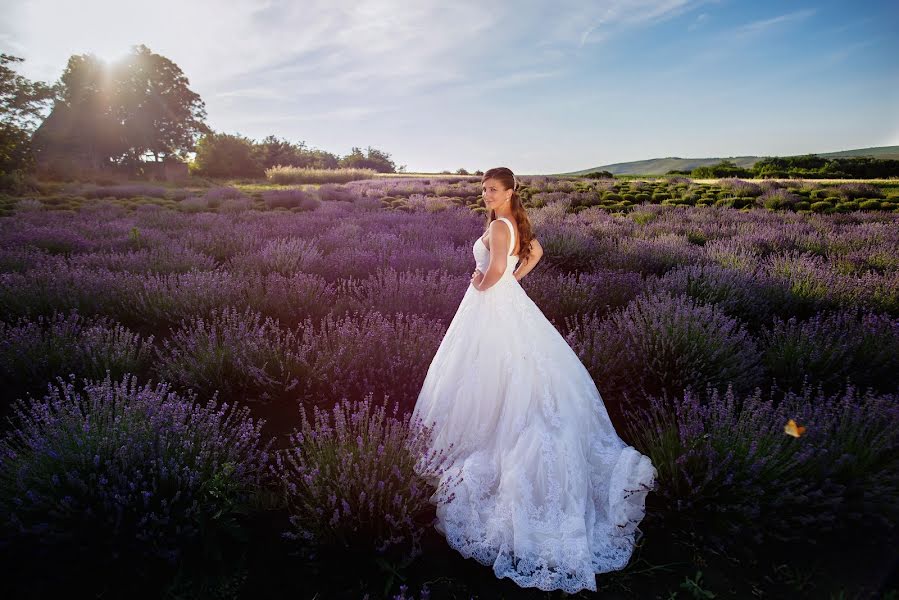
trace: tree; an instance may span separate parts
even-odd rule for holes
[[[585,174],[584,177],[594,179],[614,178],[616,176],[608,170],[602,170],[600,171],[595,171]]]
[[[253,141],[243,136],[220,133],[210,133],[201,138],[197,144],[195,163],[197,173],[208,177],[245,177],[252,178],[264,176],[264,169],[257,159]]]
[[[35,153],[40,162],[50,162],[59,157],[64,157],[75,163],[97,169],[109,164],[126,151],[123,125],[116,120],[110,96],[109,79],[105,64],[93,54],[71,56],[57,86],[58,95],[50,114],[35,132],[33,139]]]
[[[209,131],[203,120],[205,116],[204,104],[198,95],[188,88],[188,80],[174,63],[141,45],[133,48],[131,54],[119,64],[110,66],[92,54],[71,56],[57,86],[58,97],[49,116],[34,134],[35,149],[39,159],[72,158],[78,163],[96,168],[111,165],[137,166],[138,160],[150,154],[158,160],[171,155],[183,155],[193,150],[198,136]]]
[[[42,112],[53,98],[55,89],[41,82],[33,82],[15,72],[10,65],[19,62],[24,62],[22,58],[0,53],[0,174],[10,173],[17,170],[27,170],[31,165],[31,153],[30,134]]]
[[[115,83],[113,113],[123,126],[128,156],[134,162],[146,154],[152,154],[157,161],[166,156],[184,154],[193,150],[197,137],[210,131],[204,122],[206,115],[205,106],[199,95],[188,88],[189,81],[178,66],[166,57],[153,53],[144,44],[135,47],[126,59],[112,68],[112,78]]]
[[[282,140],[273,135],[269,135],[255,146],[255,155],[262,166],[266,169],[276,166],[292,166],[302,168],[329,169],[336,169],[339,165],[339,158],[332,153],[323,150],[309,149],[303,141],[293,144],[286,140]]]
[[[391,159],[389,154],[373,148],[370,145],[367,149],[367,154],[364,154],[360,148],[356,147],[352,148],[351,153],[340,159],[340,167],[347,168],[372,169],[379,172],[392,173],[396,173],[396,165]]]
[[[273,135],[269,135],[256,145],[254,149],[257,160],[265,170],[277,166],[286,166],[307,167],[310,159],[305,154],[305,141],[293,144],[286,140],[282,140]]]

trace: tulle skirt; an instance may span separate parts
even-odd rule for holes
[[[657,473],[650,459],[619,438],[590,374],[567,342],[513,278],[506,277],[483,293],[470,285],[430,365],[412,416],[432,429],[430,450],[442,453],[445,459],[438,474],[420,462],[416,469],[438,488],[430,500],[437,506],[435,528],[445,536],[449,545],[465,556],[491,567],[498,578],[508,577],[523,587],[565,591],[596,590],[596,575],[625,567],[641,534],[638,525],[645,515],[645,496],[653,487]]]

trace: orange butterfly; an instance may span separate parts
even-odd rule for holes
[[[785,433],[792,436],[797,438],[801,436],[806,430],[806,426],[798,426],[793,419],[789,419],[784,429]]]

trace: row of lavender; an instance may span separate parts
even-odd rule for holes
[[[137,551],[173,558],[186,539],[200,535],[184,524],[269,497],[292,515],[285,528],[298,542],[345,543],[361,540],[415,554],[428,490],[411,472],[407,422],[345,413],[336,424],[306,425],[277,451],[247,411],[225,426],[225,407],[198,408],[218,390],[218,400],[248,404],[258,415],[279,415],[275,429],[290,429],[297,421],[295,401],[314,406],[387,395],[407,413],[469,279],[472,245],[484,223],[467,209],[389,213],[368,202],[330,202],[309,213],[179,214],[145,207],[133,213],[111,210],[70,215],[34,211],[0,222],[0,369],[5,389],[40,393],[55,375],[93,378],[85,392],[74,379],[22,412],[0,448],[0,501],[22,535],[41,536],[85,526],[137,541]],[[709,533],[724,544],[745,523],[763,524],[769,535],[786,539],[859,521],[895,523],[898,491],[896,373],[899,351],[899,230],[896,216],[883,213],[821,216],[643,205],[623,219],[594,208],[569,215],[563,202],[530,211],[546,256],[521,284],[566,336],[593,374],[610,408],[628,396],[642,396],[636,410],[619,415],[632,440],[660,466],[661,485],[649,517],[694,526],[711,512],[728,514]],[[782,433],[788,417],[809,429],[797,440]],[[357,534],[364,523],[389,524],[365,537]],[[160,380],[173,389],[141,387]]]
[[[484,212],[479,177],[469,178],[401,178],[354,181],[344,185],[329,184],[291,188],[251,185],[239,187],[181,188],[170,189],[144,184],[129,184],[102,186],[91,184],[45,185],[47,193],[38,198],[12,199],[0,198],[0,211],[47,208],[75,211],[98,200],[132,207],[150,203],[188,213],[231,213],[249,210],[283,210],[298,212],[316,209],[322,202],[376,199],[386,208],[409,212],[419,207],[436,208],[462,205],[478,212]],[[682,176],[654,180],[574,179],[543,177],[523,177],[520,193],[527,208],[536,208],[562,200],[568,202],[571,213],[598,206],[610,212],[627,212],[644,203],[668,205],[752,208],[826,214],[862,211],[899,211],[899,190],[889,182],[827,184],[802,180],[766,180],[755,182],[726,177],[714,183],[696,182]]]

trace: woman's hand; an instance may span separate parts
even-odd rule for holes
[[[476,268],[472,275],[471,279],[471,283],[477,288],[481,281],[483,280],[484,274],[477,269]]]

